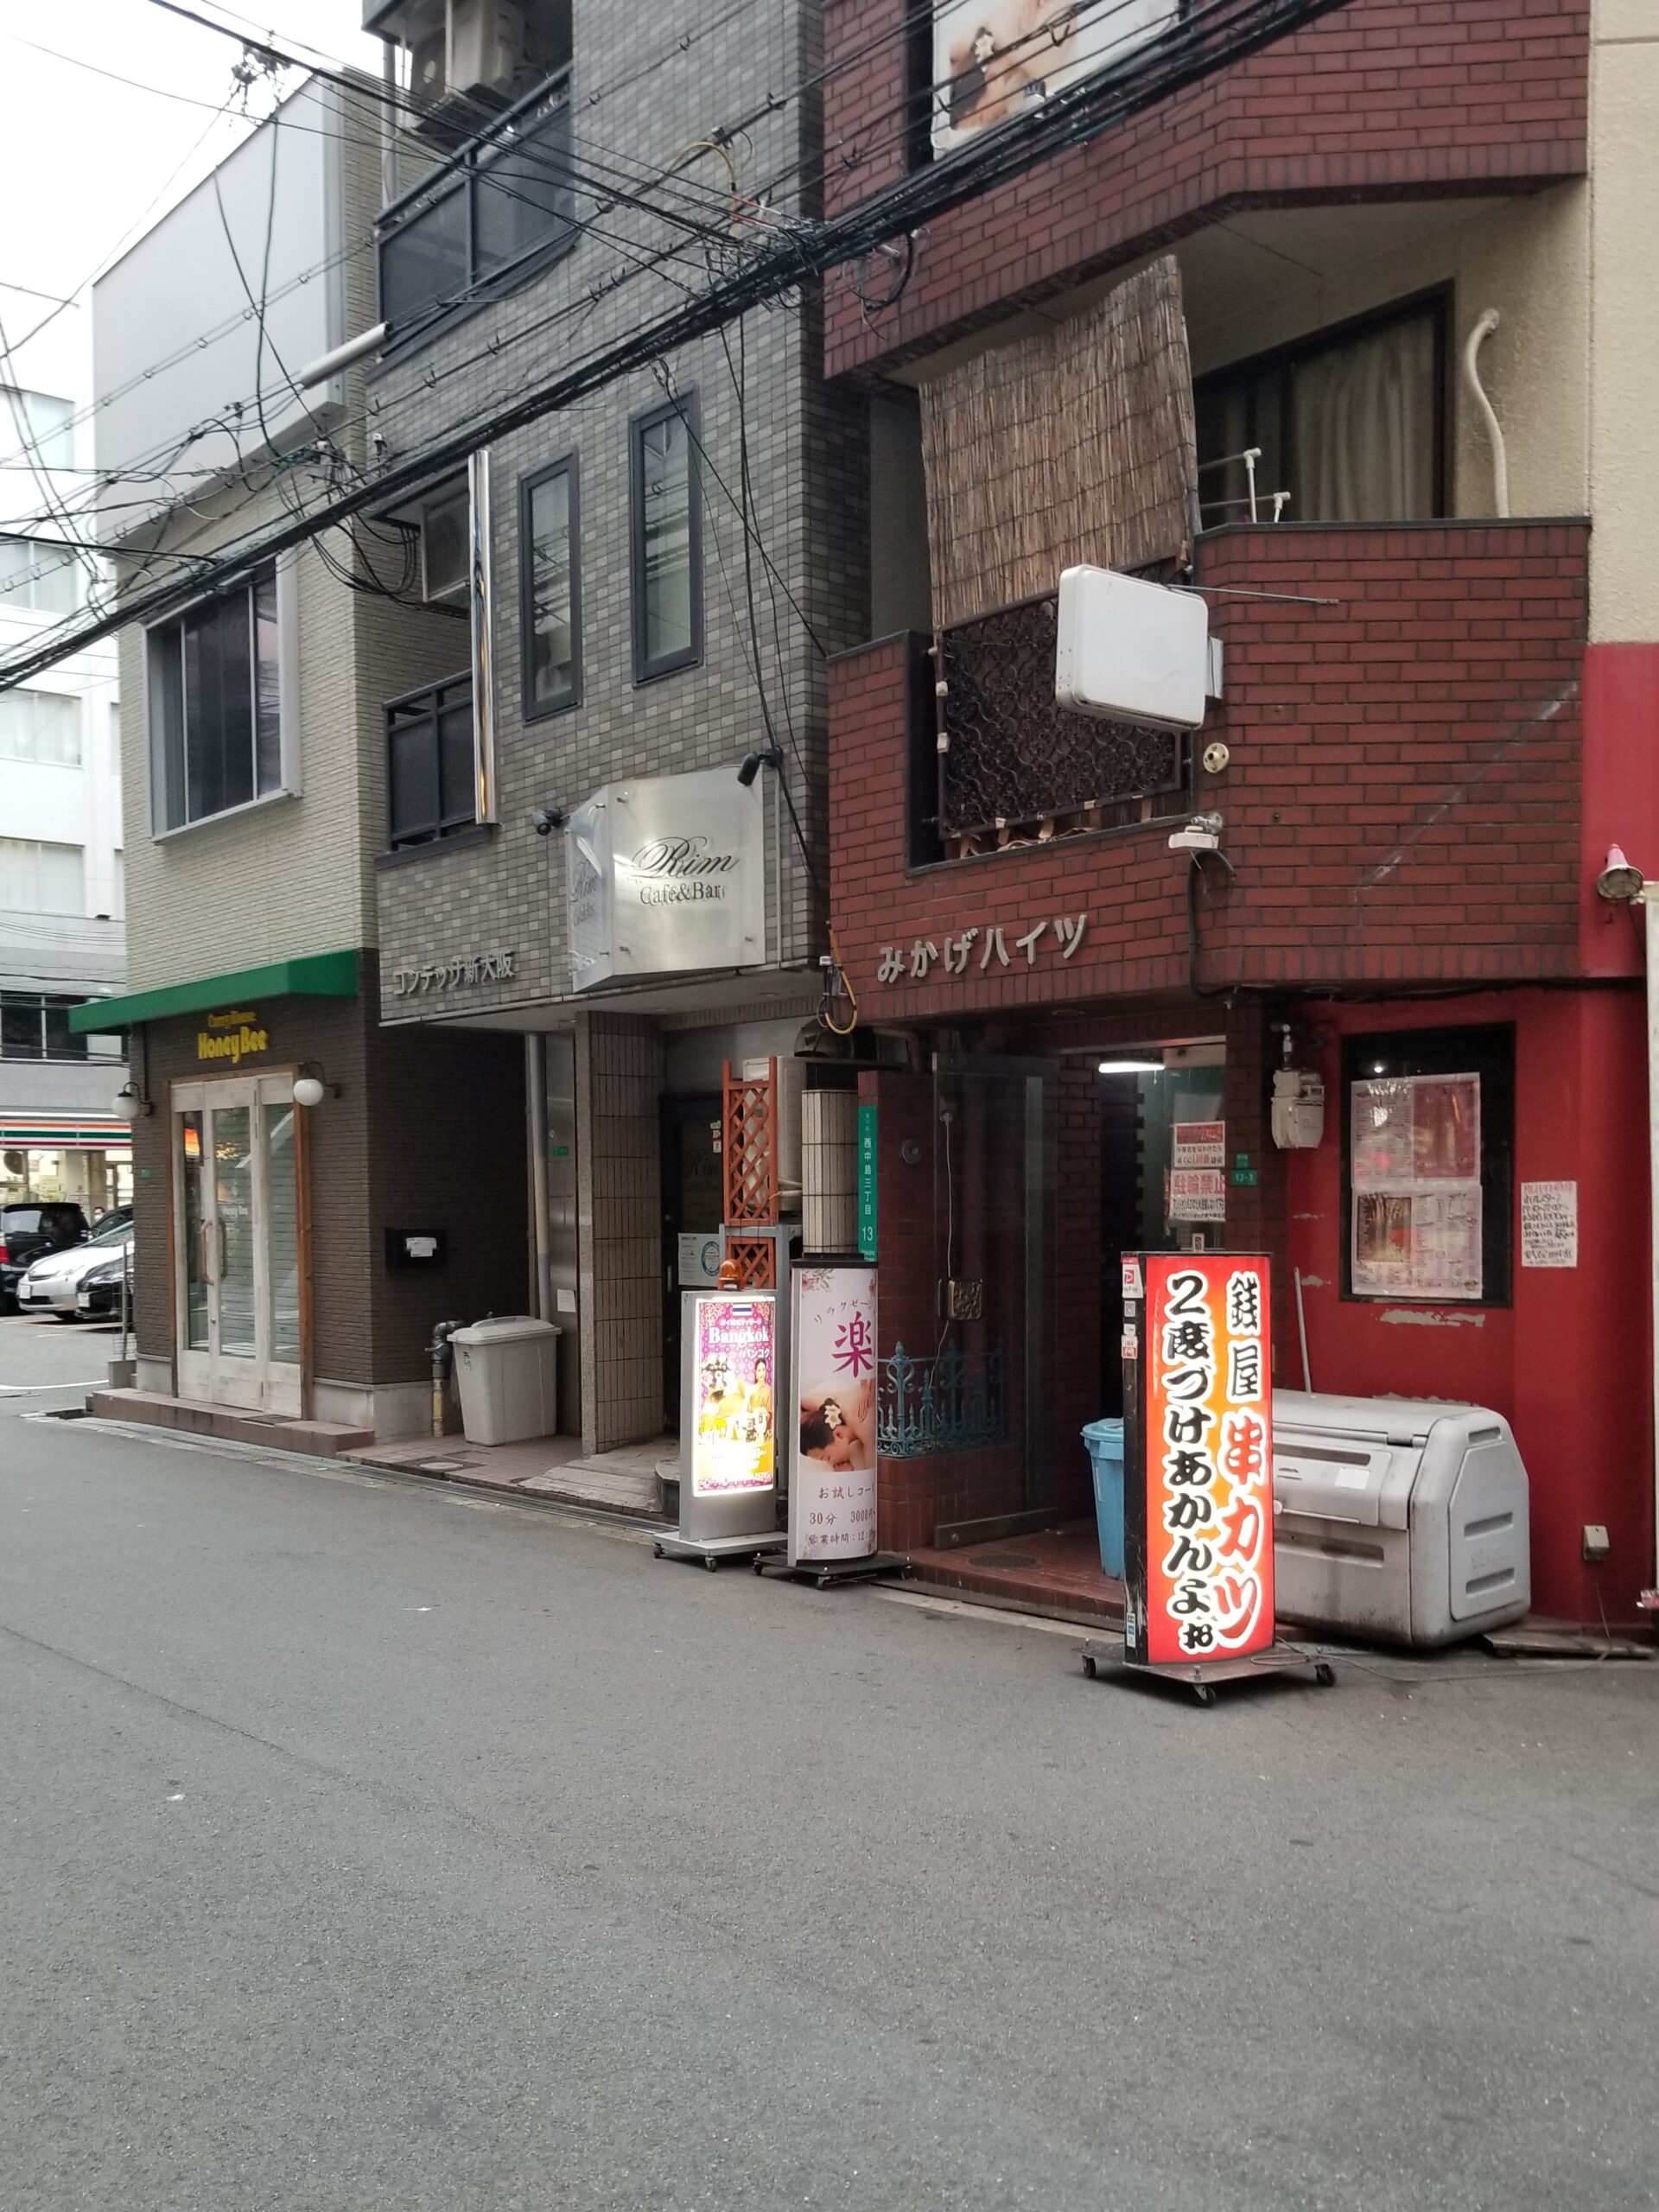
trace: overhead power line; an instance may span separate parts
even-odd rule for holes
[[[731,322],[743,313],[1016,178],[1050,157],[1092,141],[1157,103],[1347,4],[1347,0],[1212,0],[1117,66],[1098,72],[827,221],[792,226],[785,235],[752,247],[747,266],[615,340],[597,347],[538,388],[483,416],[465,421],[411,454],[306,512],[257,531],[216,551],[212,568],[192,577],[130,594],[118,606],[0,664],[0,688],[7,688],[131,623],[165,619],[209,588],[230,584],[329,526],[386,505],[462,464],[475,448],[520,429]],[[156,0],[179,14],[189,14],[174,0]]]

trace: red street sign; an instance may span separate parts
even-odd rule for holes
[[[1141,1663],[1191,1663],[1255,1653],[1274,1643],[1270,1268],[1265,1255],[1205,1251],[1143,1254],[1144,1318],[1132,1306],[1125,1322],[1141,1320],[1140,1358],[1125,1361],[1126,1466],[1126,1654]]]

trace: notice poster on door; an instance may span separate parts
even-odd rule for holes
[[[1196,1122],[1174,1122],[1172,1127],[1172,1146],[1171,1166],[1173,1171],[1217,1171],[1226,1166],[1225,1123],[1222,1121]]]
[[[1352,1084],[1351,1092],[1351,1286],[1355,1295],[1445,1301],[1478,1300],[1484,1294],[1480,1077],[1470,1073],[1376,1078]]]
[[[876,1550],[876,1273],[873,1268],[852,1266],[796,1267],[792,1274],[792,1366],[798,1414],[790,1441],[788,1560],[800,1561],[865,1558]]]
[[[695,1345],[692,1376],[692,1491],[698,1497],[713,1497],[772,1489],[775,1478],[774,1378],[777,1369],[772,1300],[713,1294],[695,1297]]]
[[[1270,1272],[1267,1258],[1252,1255],[1147,1253],[1140,1256],[1146,1295],[1141,1356],[1125,1363],[1126,1450],[1126,1653],[1141,1664],[1186,1663],[1248,1655],[1274,1643]]]
[[[1223,1222],[1226,1217],[1225,1175],[1221,1168],[1173,1168],[1169,1172],[1167,1218],[1172,1222]]]

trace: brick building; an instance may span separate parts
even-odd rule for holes
[[[1595,893],[1610,844],[1659,868],[1659,621],[1647,480],[1659,448],[1638,366],[1658,335],[1643,227],[1655,187],[1659,47],[1649,11],[1621,0],[1354,0],[943,216],[827,288],[826,369],[872,413],[872,639],[830,664],[832,912],[866,1026],[887,1040],[861,1084],[877,1107],[882,1372],[881,1536],[966,1586],[1007,1579],[1008,1556],[1053,1562],[1051,1596],[1093,1605],[1102,1591],[1045,1532],[1089,1507],[1080,1423],[1118,1410],[1119,1251],[1204,1239],[1275,1258],[1278,1384],[1343,1394],[1473,1399],[1510,1418],[1531,1474],[1534,1604],[1559,1616],[1628,1619],[1655,1577],[1643,953],[1630,911]],[[1032,805],[1031,762],[1072,758],[1053,694],[1053,590],[937,626],[917,571],[954,528],[937,485],[925,512],[918,410],[966,362],[1078,315],[1160,252],[1179,264],[1195,404],[1198,524],[1176,579],[1202,591],[1224,652],[1222,690],[1184,751],[1121,746]],[[996,120],[997,54],[1021,52],[1014,10],[946,8],[918,35],[901,0],[830,0],[823,138],[830,205],[849,205]],[[1280,1067],[1324,1084],[1323,1138],[1302,1147],[1274,1143],[1268,1101]],[[1171,832],[1196,814],[1219,817],[1219,859],[1171,849]],[[1605,1566],[1585,1563],[1586,1527],[1609,1532]]]

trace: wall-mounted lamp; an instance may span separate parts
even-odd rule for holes
[[[116,1107],[128,1120],[135,1120],[155,1112],[153,1102],[143,1096],[137,1083],[130,1078],[116,1094]]]
[[[326,1097],[340,1097],[341,1088],[338,1084],[328,1084],[308,1067],[294,1081],[291,1095],[296,1104],[311,1109],[321,1105]]]
[[[767,766],[776,770],[781,769],[784,764],[784,755],[780,747],[774,743],[767,747],[749,753],[737,769],[737,780],[745,789],[752,786],[761,767]]]
[[[1645,884],[1642,871],[1629,861],[1621,848],[1614,843],[1608,849],[1605,864],[1597,879],[1595,887],[1598,895],[1605,900],[1618,903],[1633,903],[1641,897]]]

